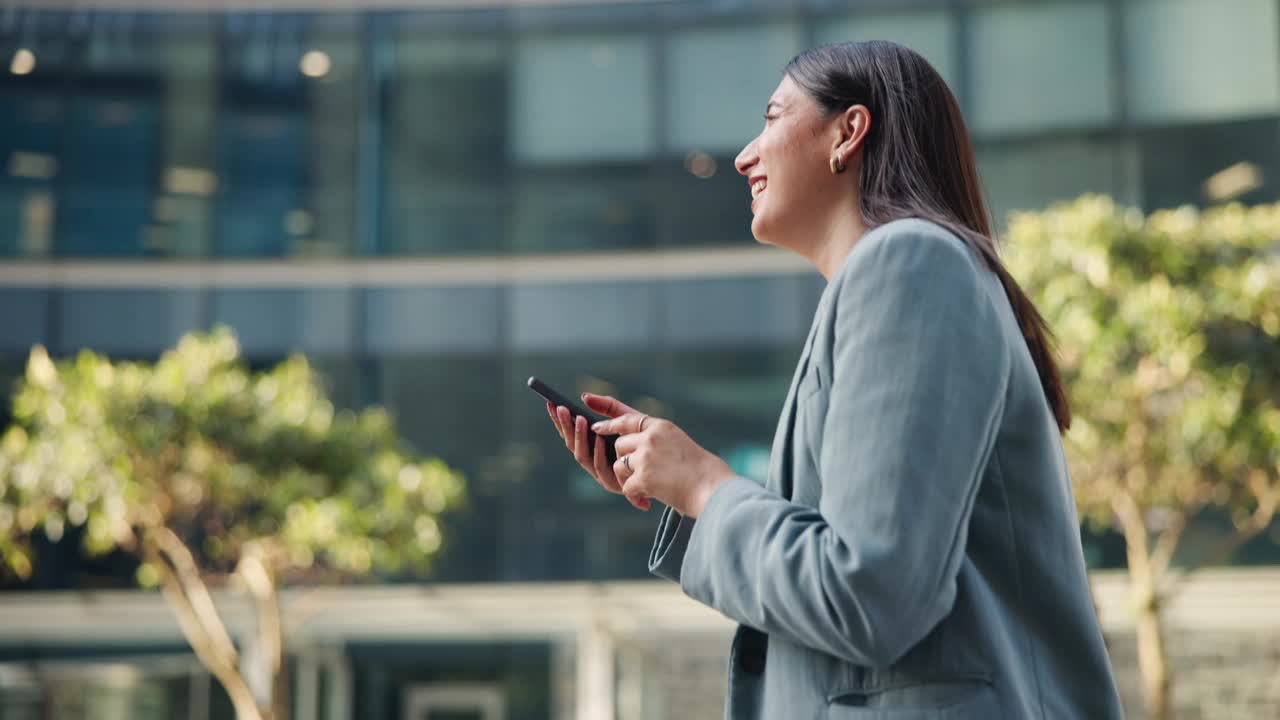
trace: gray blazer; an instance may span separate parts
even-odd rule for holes
[[[740,623],[730,653],[726,718],[782,720],[793,718],[877,719],[1120,718],[1122,711],[1089,590],[1072,493],[1059,434],[1026,345],[999,281],[953,234],[932,223],[914,219],[889,222],[859,240],[822,295],[778,425],[766,486],[739,477],[718,488],[697,521],[665,511],[650,558],[650,570],[679,583],[684,593]]]

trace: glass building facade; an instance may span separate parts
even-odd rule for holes
[[[952,86],[968,118],[987,195],[997,216],[1095,190],[1144,207],[1275,199],[1280,181],[1280,13],[1276,0],[1076,0],[1052,2],[666,2],[441,6],[224,12],[177,0],[169,12],[72,5],[0,9],[0,170],[0,380],[15,377],[34,342],[65,356],[87,347],[121,357],[152,358],[186,331],[223,323],[235,328],[252,362],[263,366],[302,350],[324,369],[341,404],[387,404],[416,448],[442,457],[468,475],[472,504],[448,526],[449,548],[434,577],[470,581],[641,577],[654,519],[595,488],[563,451],[523,378],[536,373],[567,389],[610,391],[672,418],[747,475],[760,473],[789,375],[822,285],[820,277],[794,262],[764,267],[749,232],[749,192],[731,161],[762,125],[761,112],[789,57],[814,44],[874,38],[896,39],[928,56]],[[1227,197],[1210,195],[1206,179],[1243,162],[1253,179]],[[1118,546],[1099,541],[1090,549],[1098,563],[1120,562]]]
[[[997,217],[1095,191],[1147,209],[1185,204],[1274,201],[1280,193],[1280,0],[736,0],[549,2],[280,2],[229,12],[211,0],[172,0],[170,10],[127,10],[129,2],[50,0],[0,7],[0,381],[8,388],[36,342],[65,357],[85,347],[123,358],[154,358],[185,332],[224,323],[235,329],[252,364],[265,367],[297,350],[325,371],[338,404],[385,404],[417,450],[440,457],[466,474],[470,504],[446,522],[446,549],[429,579],[446,583],[642,579],[656,518],[599,489],[570,459],[523,380],[534,373],[565,390],[607,392],[674,421],[745,475],[762,478],[776,419],[823,283],[820,276],[791,257],[756,248],[750,233],[749,192],[732,159],[762,126],[761,114],[787,60],[806,47],[845,40],[892,39],[920,51],[955,90],[974,140],[986,195]],[[375,718],[403,680],[469,659],[477,677],[498,673],[529,693],[519,717],[546,717],[545,647],[501,646],[421,652],[392,647],[355,647],[357,703]],[[130,585],[128,565],[77,560],[73,548],[45,547],[63,570],[43,571],[26,589]],[[1093,535],[1086,546],[1094,567],[1123,565],[1123,544],[1113,535]],[[1280,539],[1263,537],[1243,550],[1244,559],[1275,558]],[[1206,182],[1233,168],[1241,183]],[[0,647],[0,661],[29,657]],[[1214,531],[1193,528],[1188,543]]]

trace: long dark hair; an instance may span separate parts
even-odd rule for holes
[[[939,74],[921,55],[907,48],[887,40],[822,46],[802,52],[785,67],[785,73],[829,114],[841,112],[858,103],[867,106],[873,120],[865,140],[860,182],[862,219],[869,229],[902,218],[921,218],[937,223],[954,233],[981,257],[1003,286],[1035,364],[1046,397],[1061,433],[1070,427],[1071,415],[1061,377],[1050,347],[1047,323],[1005,268],[998,255],[966,126],[955,98]]]

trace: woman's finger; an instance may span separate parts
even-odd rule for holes
[[[619,454],[618,459],[610,468],[616,479],[619,490],[636,508],[643,510],[649,510],[651,501],[642,493],[634,491],[627,493],[626,489],[629,478],[634,475],[635,470],[630,464],[634,456]]]
[[[618,436],[615,442],[615,450],[618,458],[636,451],[644,440],[644,435],[640,434],[625,435]]]
[[[582,398],[588,409],[609,417],[614,417],[628,413],[638,413],[635,409],[610,396],[603,396],[590,393],[583,393]]]
[[[600,421],[592,426],[593,431],[598,434],[611,435],[625,435],[643,432],[657,424],[658,420],[646,414],[637,412],[629,412],[622,415]]]
[[[621,494],[620,484],[608,460],[604,440],[601,436],[596,436],[593,461],[595,471],[594,475],[598,482],[607,490],[617,494]]]
[[[573,447],[575,458],[588,472],[592,472],[592,461],[590,457],[590,447],[587,436],[587,430],[588,424],[585,418],[579,416],[574,419],[574,443]]]
[[[635,506],[639,509],[648,510],[650,505],[650,501],[641,488],[637,477],[637,473],[633,470],[626,478],[620,478],[620,483],[624,496]]]
[[[563,431],[557,415],[556,407],[547,401],[546,405],[549,416],[557,433],[560,435],[563,441]]]
[[[563,406],[557,407],[557,418],[562,437],[568,449],[572,452],[574,439],[573,434],[573,425],[572,416],[568,409]]]

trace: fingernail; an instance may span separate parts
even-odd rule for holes
[[[599,431],[603,426],[605,422],[601,421],[593,424],[590,428],[594,431]]]
[[[586,393],[582,393],[581,395],[581,399],[585,401],[586,401],[588,394]]]

